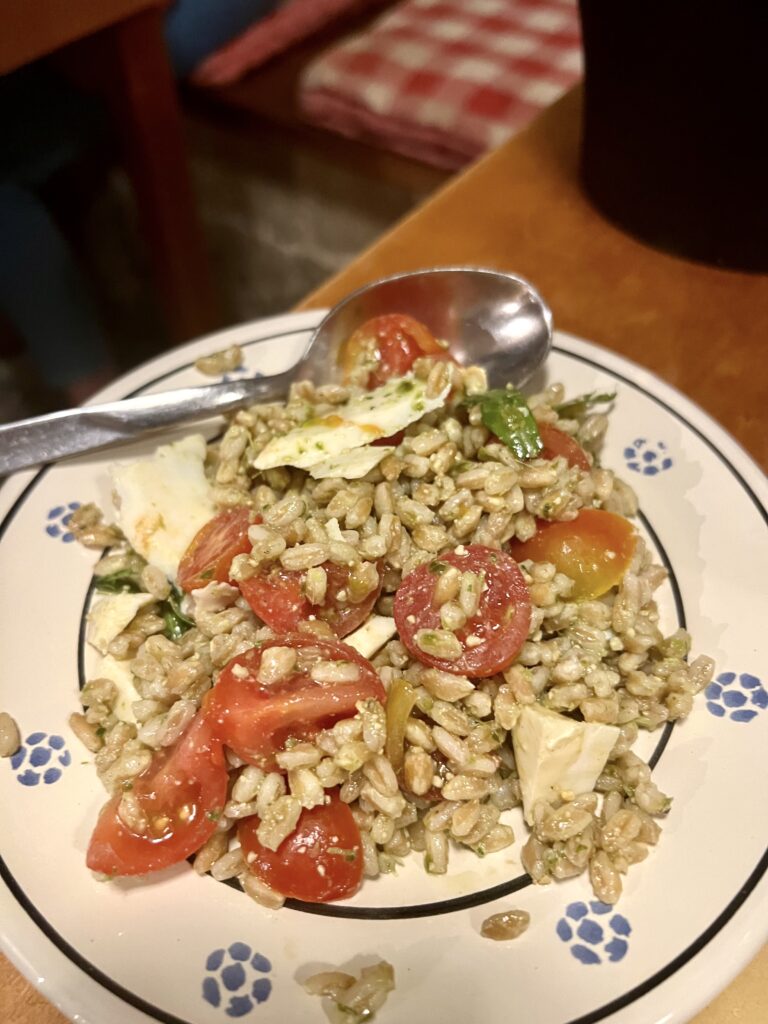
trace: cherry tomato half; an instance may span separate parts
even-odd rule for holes
[[[563,456],[570,467],[575,467],[588,471],[591,467],[590,463],[585,451],[574,439],[564,432],[547,424],[539,424],[538,427],[543,446],[540,457],[546,459],[553,459],[558,456]]]
[[[182,557],[178,571],[179,586],[187,592],[204,587],[211,582],[228,582],[231,562],[236,555],[250,552],[252,547],[248,537],[249,526],[259,521],[258,517],[251,518],[252,512],[241,506],[221,512],[200,529]]]
[[[480,545],[470,545],[465,548],[442,555],[434,561],[420,566],[405,577],[395,595],[393,613],[401,640],[415,659],[443,670],[475,678],[489,676],[508,666],[515,658],[528,634],[531,612],[531,603],[527,585],[515,561],[506,554]],[[434,591],[440,573],[447,564],[466,572],[483,573],[485,588],[480,595],[477,612],[455,634],[464,649],[457,660],[448,660],[425,653],[416,643],[416,635],[419,630],[441,629],[440,608],[434,602]]]
[[[426,326],[411,316],[394,313],[375,317],[360,326],[342,346],[339,356],[339,364],[346,379],[361,364],[371,367],[367,384],[369,388],[379,387],[389,379],[405,375],[411,368],[416,359],[426,355],[450,358],[447,352],[438,342]]]
[[[213,833],[227,797],[228,773],[220,741],[215,738],[210,725],[202,713],[198,713],[186,731],[173,747],[156,754],[148,770],[134,780],[131,791],[136,798],[147,822],[145,831],[137,832],[129,828],[117,813],[121,795],[114,796],[101,811],[88,848],[87,864],[90,869],[109,875],[140,875],[165,868],[183,860],[199,849]]]
[[[620,515],[598,509],[583,509],[574,520],[565,522],[538,521],[536,535],[525,543],[515,540],[510,543],[510,552],[517,561],[530,560],[552,562],[563,573],[574,580],[575,585],[571,596],[575,598],[593,598],[602,595],[620,582],[632,561],[637,541],[637,535],[631,523]]]
[[[283,748],[288,737],[308,739],[340,719],[355,715],[357,701],[371,698],[384,702],[385,690],[373,666],[353,649],[342,643],[318,638],[305,634],[289,634],[244,652],[230,661],[206,698],[205,711],[219,739],[245,760],[261,767],[273,768],[275,753]],[[273,647],[292,648],[297,652],[297,661],[293,670],[282,680],[266,685],[259,681],[259,671],[264,653]],[[320,660],[347,663],[357,668],[357,679],[348,682],[318,683],[311,678],[309,664]]]
[[[352,896],[359,888],[362,880],[363,866],[360,832],[349,807],[341,801],[335,791],[329,791],[330,802],[302,812],[295,831],[274,851],[265,848],[257,839],[259,820],[253,817],[244,819],[238,829],[238,838],[246,855],[249,870],[274,890],[286,896],[310,902],[328,902]]]
[[[287,570],[277,566],[238,584],[243,595],[255,613],[277,633],[293,632],[311,615],[327,623],[338,637],[344,637],[361,625],[369,616],[381,592],[382,574],[380,570],[378,587],[357,604],[350,602],[347,595],[350,568],[327,562],[322,565],[326,573],[326,597],[323,605],[313,606],[304,596],[303,587],[306,571]]]

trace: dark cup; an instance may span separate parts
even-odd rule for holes
[[[584,187],[591,201],[610,221],[649,244],[684,257],[729,268],[755,271],[768,270],[768,4],[760,0],[736,0],[720,3],[684,0],[580,0],[585,60],[585,75],[581,170]]]

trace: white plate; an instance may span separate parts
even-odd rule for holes
[[[96,555],[71,542],[65,519],[74,503],[105,499],[109,453],[18,476],[0,490],[0,707],[18,719],[24,739],[23,757],[0,763],[0,926],[5,951],[47,997],[78,1022],[223,1024],[226,1020],[267,1021],[323,1020],[319,999],[305,995],[295,979],[312,966],[359,965],[384,956],[396,969],[397,986],[380,1015],[381,1021],[583,1024],[605,1020],[633,1024],[685,1021],[714,996],[756,953],[768,933],[768,788],[763,784],[768,734],[768,673],[758,654],[764,632],[768,545],[764,515],[765,479],[743,451],[702,411],[644,370],[585,342],[559,334],[547,368],[548,379],[565,381],[571,395],[596,389],[618,392],[603,459],[638,488],[646,531],[672,572],[662,609],[669,630],[682,619],[694,635],[694,650],[715,656],[719,683],[699,699],[690,720],[649,737],[644,752],[655,757],[657,782],[675,798],[660,844],[643,865],[632,869],[616,912],[592,901],[586,878],[544,887],[527,885],[519,863],[519,844],[482,862],[470,856],[444,878],[426,876],[413,858],[399,876],[366,883],[354,901],[340,906],[263,911],[235,888],[198,877],[185,865],[149,880],[98,885],[84,866],[86,843],[104,796],[88,756],[66,724],[77,705],[82,615]],[[233,343],[244,344],[248,372],[289,367],[320,314],[313,312],[264,320],[189,344],[154,360],[103,391],[102,400],[200,382],[193,359]],[[490,913],[513,906],[531,911],[529,931],[515,943],[493,943],[479,936],[480,923]]]

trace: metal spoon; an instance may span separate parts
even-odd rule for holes
[[[406,313],[425,323],[436,336],[447,341],[457,361],[484,366],[491,386],[525,383],[546,358],[552,339],[552,315],[547,306],[532,286],[516,275],[480,268],[436,268],[399,274],[365,285],[334,306],[314,331],[300,360],[289,370],[271,376],[177,390],[48,414],[0,426],[0,475],[138,438],[147,433],[224,413],[249,404],[283,399],[292,380],[303,378],[325,383],[333,376],[339,346],[363,322],[382,313]]]

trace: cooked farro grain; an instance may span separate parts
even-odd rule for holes
[[[517,938],[527,930],[530,922],[530,915],[527,911],[519,910],[510,910],[496,913],[485,919],[481,926],[481,936],[497,941],[505,941]]]
[[[200,373],[215,377],[236,370],[241,366],[243,356],[241,346],[233,345],[225,349],[207,356],[196,359],[195,367]]]
[[[0,757],[11,757],[18,750],[21,741],[19,729],[15,720],[6,712],[0,712]]]

